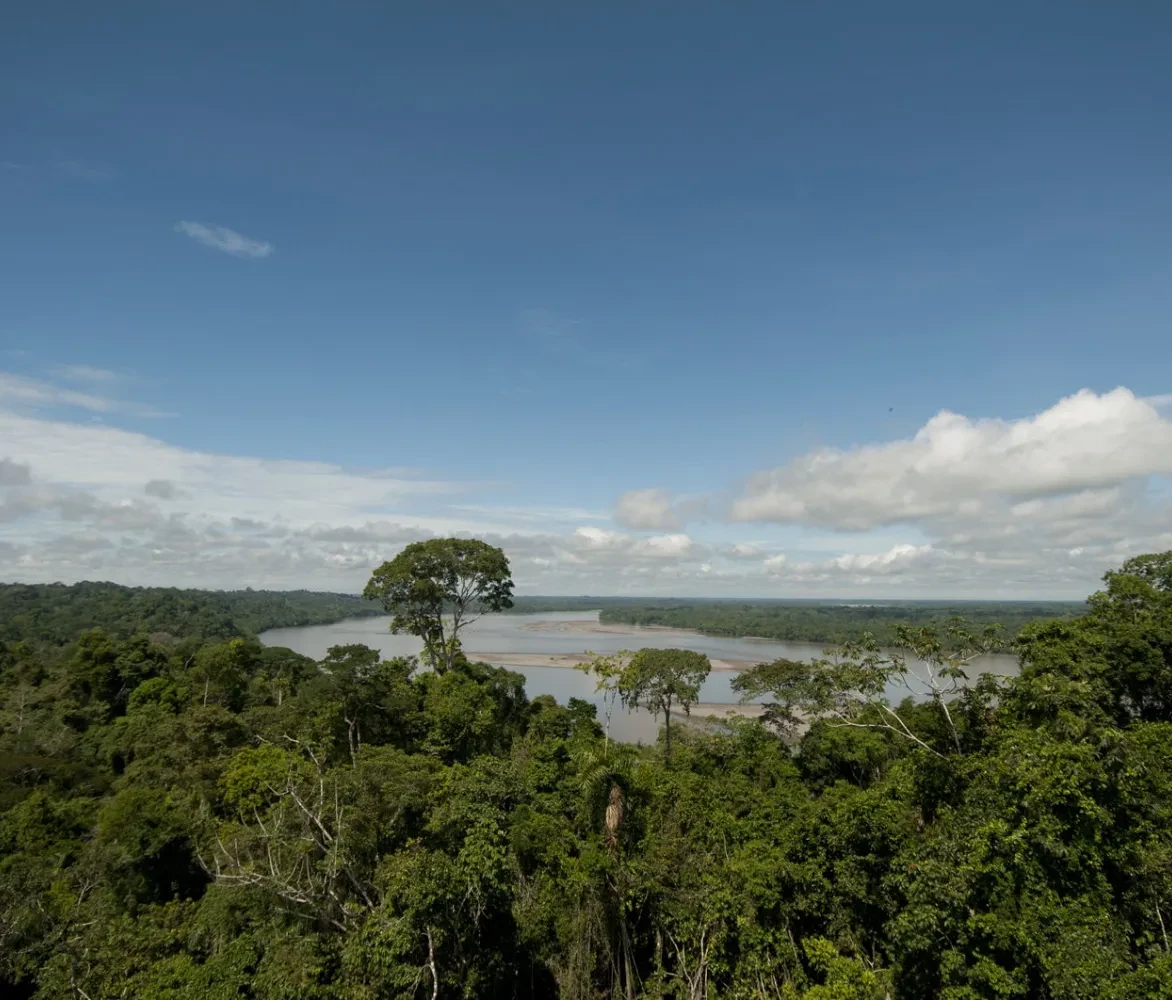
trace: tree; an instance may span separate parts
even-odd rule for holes
[[[502,550],[477,539],[445,538],[413,543],[374,571],[363,592],[365,599],[379,601],[392,616],[391,632],[416,635],[423,641],[425,659],[438,671],[451,669],[460,649],[459,632],[479,617],[478,612],[503,610],[512,607],[512,582],[507,558]]]
[[[206,646],[200,649],[194,658],[190,670],[190,677],[197,688],[202,688],[202,704],[207,705],[214,688],[217,699],[230,705],[235,705],[241,699],[248,679],[254,671],[262,651],[260,645],[254,640],[232,639],[225,642]]]
[[[320,666],[330,677],[334,693],[339,699],[351,761],[356,764],[358,752],[365,742],[388,743],[409,729],[407,717],[412,713],[416,699],[410,688],[410,676],[416,664],[415,658],[380,661],[378,651],[361,644],[349,644],[330,647]]]
[[[597,656],[586,662],[578,665],[574,668],[588,674],[593,674],[596,679],[596,691],[603,692],[604,706],[604,734],[605,744],[609,746],[609,734],[614,704],[619,695],[619,682],[633,654],[625,650],[612,654]]]
[[[962,752],[961,733],[949,702],[965,688],[967,664],[998,647],[1001,631],[993,625],[979,630],[960,619],[952,619],[945,628],[898,626],[899,649],[893,653],[881,649],[871,636],[827,652],[826,658],[807,663],[783,659],[759,665],[733,679],[732,686],[746,699],[770,693],[778,700],[767,707],[765,718],[783,731],[793,731],[805,721],[821,717],[834,725],[887,730],[939,756],[944,756],[925,734],[916,734],[901,708],[892,706],[892,692],[902,688],[907,697],[927,698],[943,719],[949,740],[957,753]]]
[[[1062,726],[1070,735],[1094,716],[1100,725],[1109,719],[1122,726],[1135,720],[1172,721],[1172,553],[1134,557],[1104,576],[1105,588],[1088,599],[1089,613],[1073,622],[1040,622],[1024,630],[1019,640],[1022,663],[1021,680],[1014,692],[1017,711],[1036,724],[1046,721]]]
[[[670,757],[671,749],[670,725],[672,708],[676,705],[683,707],[685,714],[690,714],[690,708],[699,698],[700,689],[712,667],[707,656],[692,650],[644,648],[634,654],[629,664],[618,679],[620,696],[627,705],[640,705],[656,715],[663,714],[665,729],[665,756]]]
[[[280,707],[286,697],[294,692],[299,684],[315,675],[317,667],[313,660],[284,647],[266,647],[261,653],[259,667],[259,678],[264,692],[275,705]]]

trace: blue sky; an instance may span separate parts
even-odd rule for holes
[[[40,2],[8,11],[0,44],[0,417],[11,421],[0,449],[11,465],[0,537],[0,576],[214,584],[360,586],[370,564],[419,531],[471,531],[509,540],[520,584],[532,592],[1080,596],[1120,557],[1172,543],[1163,448],[1172,378],[1172,68],[1172,10],[1165,3],[549,4],[201,4]],[[299,488],[241,472],[279,461],[340,469],[319,509],[292,510]],[[156,476],[130,456],[135,446],[204,477],[143,493]],[[232,517],[281,530],[240,564]],[[1044,482],[1007,481],[998,469],[1034,470],[1058,450],[1060,467]],[[941,410],[964,416],[969,437],[924,433]],[[860,515],[844,498],[880,495],[886,510]]]

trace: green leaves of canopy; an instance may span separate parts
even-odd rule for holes
[[[620,682],[621,688],[629,702],[642,704],[654,711],[669,711],[673,704],[678,704],[687,711],[699,698],[700,689],[712,667],[707,656],[691,650],[643,648],[634,655]]]
[[[444,538],[412,543],[395,557],[375,570],[362,593],[366,599],[380,602],[392,616],[391,631],[416,635],[423,641],[425,654],[433,666],[441,670],[451,668],[459,650],[458,633],[469,622],[468,615],[478,610],[499,611],[511,607],[513,586],[508,560],[502,550],[477,539]],[[451,614],[450,624],[444,620]]]
[[[642,706],[654,714],[664,716],[665,734],[665,753],[670,755],[670,727],[672,706],[682,706],[686,714],[690,714],[690,708],[699,698],[700,690],[712,667],[707,656],[692,650],[644,648],[632,654],[621,653],[597,658],[586,668],[598,678],[600,688],[615,691],[626,707]]]

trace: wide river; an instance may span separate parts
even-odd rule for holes
[[[599,623],[597,612],[552,612],[548,613],[484,615],[461,633],[464,647],[469,658],[507,667],[525,676],[528,696],[550,694],[563,704],[571,697],[583,698],[598,705],[600,721],[605,708],[592,678],[570,667],[584,660],[586,653],[602,654],[647,647],[692,649],[710,656],[714,669],[701,690],[701,701],[710,705],[732,704],[739,700],[730,685],[736,671],[754,663],[777,659],[808,660],[822,656],[823,645],[748,638],[715,637],[684,630]],[[418,654],[422,645],[411,635],[394,635],[389,632],[389,616],[350,619],[328,625],[274,629],[259,635],[265,645],[285,647],[319,660],[331,646],[358,643],[380,650],[384,658]],[[655,722],[641,712],[627,714],[619,708],[612,717],[611,732],[616,738],[630,740],[655,738]],[[999,655],[982,658],[969,672],[971,677],[984,672],[1015,675],[1018,667],[1016,657]],[[901,689],[889,692],[897,699],[904,693]]]

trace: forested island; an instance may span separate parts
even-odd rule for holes
[[[424,644],[423,658],[385,660],[364,646],[337,646],[319,663],[251,637],[279,615],[312,615],[316,598],[142,591],[120,596],[95,584],[76,605],[51,586],[0,589],[0,995],[7,997],[360,1000],[389,997],[738,998],[841,1000],[1024,998],[1131,1000],[1172,994],[1172,753],[1172,553],[1134,559],[1108,575],[1081,615],[1026,623],[1017,641],[1022,674],[961,686],[966,660],[997,639],[987,622],[901,623],[892,640],[925,659],[936,685],[926,700],[893,702],[884,693],[909,663],[865,637],[819,665],[779,660],[744,674],[743,687],[771,700],[771,715],[714,729],[677,724],[654,745],[615,744],[590,703],[527,697],[520,675],[466,659],[459,636],[472,608],[514,605],[507,558],[485,543],[439,538],[409,547],[373,573],[365,596]],[[623,702],[659,710],[694,697],[706,658],[657,651],[596,662],[593,672]]]

